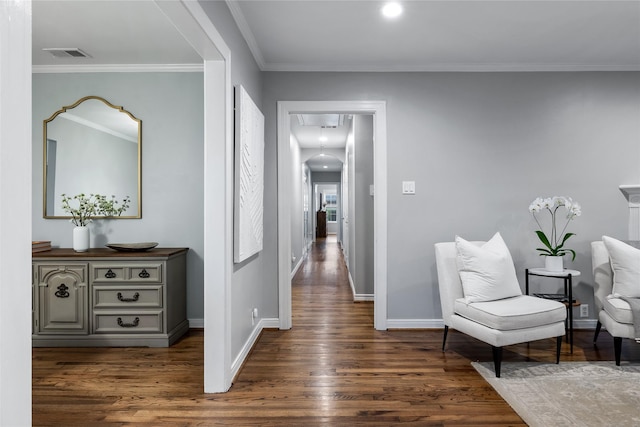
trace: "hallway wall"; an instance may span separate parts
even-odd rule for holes
[[[433,243],[453,240],[456,233],[468,239],[488,239],[497,231],[501,231],[511,251],[523,287],[525,267],[543,265],[535,250],[539,245],[534,233],[536,226],[528,210],[529,203],[537,196],[569,195],[582,204],[584,214],[570,224],[570,231],[576,233],[569,245],[578,252],[576,261],[568,265],[583,272],[574,294],[585,303],[593,304],[590,243],[605,234],[621,238],[627,235],[628,206],[617,186],[640,182],[640,72],[455,73],[313,73],[265,72],[263,102],[267,128],[267,179],[276,188],[276,100],[382,100],[387,102],[388,178],[388,325],[442,326]],[[416,181],[416,195],[403,197],[400,186],[404,180]],[[264,218],[275,223],[278,213],[273,209]],[[276,191],[266,197],[276,197]]]

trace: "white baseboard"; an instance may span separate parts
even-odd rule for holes
[[[202,318],[198,318],[196,319],[188,319],[190,329],[191,328],[204,328],[204,319]]]
[[[294,277],[297,272],[303,263],[306,257],[306,253],[303,257],[302,255],[292,271],[290,277],[290,278],[292,281]]]
[[[574,319],[573,324],[574,331],[576,329],[588,329],[595,330],[597,322],[597,320],[595,319]]]
[[[350,287],[355,300],[356,291],[355,290],[355,285],[352,278],[350,270],[347,268],[348,278]]]
[[[352,278],[351,273],[347,268],[349,284],[352,292],[354,302],[373,301],[375,300],[374,295],[375,294],[360,294],[356,293],[355,289],[355,285]]]
[[[440,329],[444,328],[444,323],[442,319],[387,319],[387,325],[388,329]],[[573,326],[574,330],[583,329],[590,330],[594,330],[597,322],[596,319],[574,319]]]
[[[255,326],[251,334],[250,335],[232,364],[231,369],[231,378],[235,378],[258,338],[262,330],[266,328],[279,328],[279,320],[276,318],[262,318]]]
[[[388,319],[387,323],[388,329],[433,329],[444,328],[444,323],[442,319]],[[595,330],[597,319],[574,319],[574,329],[580,329]],[[261,319],[259,326],[262,328],[279,328],[279,320],[276,318]],[[374,301],[374,295],[372,294],[354,294],[354,301]],[[204,319],[189,319],[189,328],[204,328]]]
[[[387,319],[387,328],[390,329],[444,329],[444,323],[442,319]]]

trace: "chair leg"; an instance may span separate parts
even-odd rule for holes
[[[447,337],[448,332],[448,328],[450,328],[446,325],[445,324],[444,333],[442,346],[442,350],[444,353],[445,349],[445,345]]]
[[[594,337],[593,341],[595,345],[596,342],[598,337],[601,330],[602,325],[600,321],[598,319],[595,331]]]
[[[615,360],[616,366],[620,366],[621,354],[622,337],[614,337],[614,346]]]
[[[562,336],[558,336],[557,339],[556,358],[556,364],[559,364],[560,358],[561,349],[562,343]]]
[[[500,373],[502,357],[502,347],[498,347],[492,346],[493,357],[494,363],[494,368],[496,373],[496,377],[500,379]]]

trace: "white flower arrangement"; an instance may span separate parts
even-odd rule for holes
[[[576,233],[565,233],[569,222],[582,214],[580,205],[569,197],[559,196],[555,196],[550,198],[544,198],[538,197],[530,204],[529,209],[540,229],[535,232],[545,247],[535,249],[541,252],[539,256],[563,256],[570,253],[574,261],[576,255],[575,251],[564,247],[565,242]],[[549,237],[544,233],[543,228],[535,214],[547,209],[551,216],[551,224]],[[566,221],[560,233],[557,232],[557,217],[558,209],[562,207],[566,209]]]
[[[120,206],[118,206],[119,203],[113,195],[108,200],[106,196],[98,194],[91,194],[87,196],[83,193],[77,195],[70,197],[65,194],[61,194],[62,200],[62,206],[63,210],[72,216],[70,222],[77,226],[85,226],[92,221],[92,217],[99,216],[110,217],[119,216],[130,207],[130,197],[126,196],[122,201]],[[70,203],[77,202],[77,207],[72,207]]]

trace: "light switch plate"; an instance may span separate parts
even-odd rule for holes
[[[402,194],[415,194],[415,181],[403,181],[402,184]]]

